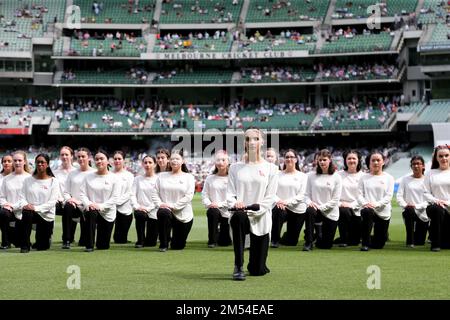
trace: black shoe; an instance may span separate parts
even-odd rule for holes
[[[366,251],[364,252],[369,251],[369,247],[367,246],[362,246],[360,249],[360,251]]]
[[[2,246],[4,245],[0,246],[1,251],[2,250],[6,250],[11,248],[11,245]]]
[[[307,244],[306,246],[306,243],[303,247],[302,251],[312,251],[313,248],[311,244]]]
[[[28,248],[21,248],[20,253],[29,253],[30,251],[30,249]]]
[[[144,245],[140,243],[136,243],[135,246],[135,248],[143,248],[144,246]]]
[[[347,244],[345,243],[341,243],[337,246],[340,247],[347,247]]]
[[[37,244],[35,243],[33,243],[31,247],[33,249],[37,249]]]
[[[217,245],[214,243],[210,244],[208,244],[208,248],[215,248]]]
[[[159,251],[162,252],[166,252],[167,250],[167,248],[160,248]]]
[[[241,267],[235,266],[233,274],[233,280],[240,281],[244,281],[246,278],[242,265]]]
[[[67,242],[63,243],[63,244],[61,248],[64,249],[70,249],[71,248],[70,243],[71,242]]]
[[[441,248],[439,247],[438,247],[431,248],[431,251],[434,252],[440,252],[441,250]]]
[[[87,248],[83,251],[86,252],[93,252],[94,250],[94,248]]]
[[[271,242],[271,248],[279,248],[279,242]]]

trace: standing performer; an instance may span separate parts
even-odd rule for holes
[[[387,173],[383,172],[384,158],[381,152],[375,151],[367,156],[366,160],[366,164],[370,171],[361,178],[359,184],[359,191],[358,202],[361,207],[362,227],[362,242],[361,251],[369,251],[369,248],[379,249],[383,248],[388,238],[388,231],[391,215],[391,202],[394,191],[394,178]],[[374,230],[374,234],[371,238],[372,227]]]
[[[171,249],[178,250],[185,249],[186,241],[193,224],[193,217],[192,201],[195,191],[195,178],[188,170],[181,154],[179,151],[172,151],[170,158],[170,162],[171,172],[161,172],[156,181],[156,189],[153,195],[153,200],[158,208],[157,215],[158,227],[160,242],[160,251],[163,252],[167,251],[170,242]],[[172,229],[172,237],[169,236]]]
[[[425,164],[423,157],[419,156],[413,156],[410,162],[413,174],[405,177],[401,180],[399,188],[397,192],[397,202],[403,209],[403,217],[406,230],[406,245],[409,247],[413,247],[416,245],[424,245],[428,228],[429,220],[426,211],[428,204],[424,196],[425,190],[424,180]]]
[[[359,245],[361,238],[361,219],[360,208],[357,200],[359,191],[358,187],[359,181],[364,174],[361,170],[362,164],[362,157],[358,150],[351,150],[343,153],[344,163],[344,169],[339,172],[342,180],[342,188],[341,197],[339,203],[339,218],[338,225],[340,237],[339,242],[339,247],[354,246]]]
[[[36,239],[35,248],[38,250],[46,250],[50,248],[51,242],[51,236],[53,231],[55,216],[55,207],[56,203],[60,197],[60,185],[49,166],[50,160],[48,155],[44,154],[39,154],[35,159],[36,168],[32,176],[28,177],[24,180],[22,190],[20,193],[20,206],[22,209],[22,215],[18,231],[18,237],[21,248],[21,253],[28,253],[31,247],[30,238],[33,223],[36,223]]]
[[[135,220],[135,224],[137,235],[137,241],[134,248],[151,247],[156,246],[158,234],[157,215],[157,209],[152,198],[152,193],[155,192],[157,175],[154,172],[156,164],[156,159],[151,155],[146,155],[142,160],[142,165],[144,170],[144,174],[135,177],[132,187],[132,193],[131,200],[134,210]]]
[[[119,199],[117,205],[117,213],[115,223],[115,228],[113,238],[115,243],[119,243],[123,244],[128,242],[128,234],[132,221],[132,208],[131,201],[132,187],[134,178],[133,174],[125,169],[124,164],[125,154],[121,151],[116,151],[113,156],[114,162],[114,173],[118,176],[120,185]]]
[[[430,225],[431,251],[438,252],[441,248],[450,249],[450,164],[450,146],[446,145],[441,145],[436,147],[433,156],[432,164],[430,172],[428,172],[425,178],[425,197],[429,203],[429,205],[426,210],[428,216],[431,220]]]
[[[318,164],[316,170],[308,175],[308,179],[306,193],[306,202],[308,206],[306,210],[307,218],[305,219],[310,219],[314,222],[322,222],[322,229],[321,233],[317,235],[316,246],[322,249],[331,249],[337,228],[339,216],[339,200],[341,196],[342,184],[341,177],[336,171],[336,167],[332,161],[331,151],[324,149],[319,152],[318,159]],[[311,224],[308,222],[306,230],[308,237],[306,240],[303,251],[310,251],[313,249]]]
[[[11,243],[15,241],[14,245],[19,245],[18,239],[19,221],[22,217],[22,213],[20,205],[20,195],[23,185],[25,179],[30,176],[30,167],[29,169],[26,153],[22,151],[17,151],[12,154],[13,164],[13,172],[3,178],[0,188],[0,226],[2,233],[1,249],[5,250],[11,248]],[[9,229],[9,224],[14,221],[15,223],[14,234],[11,239],[11,233]],[[6,166],[6,172],[9,171],[7,164]]]
[[[307,175],[300,171],[298,163],[298,155],[296,151],[292,149],[288,149],[284,155],[284,162],[283,171],[279,172],[278,186],[276,196],[276,204],[272,211],[272,220],[271,247],[279,247],[279,241],[282,245],[297,246],[299,236],[306,217],[305,213],[306,209],[305,196],[307,181]],[[284,220],[287,222],[287,230],[280,241],[280,234]]]
[[[114,225],[114,221],[116,217],[116,206],[119,198],[120,184],[116,175],[108,170],[109,156],[107,152],[103,150],[99,150],[95,155],[95,162],[97,170],[87,174],[81,187],[80,192],[80,199],[83,204],[87,230],[86,235],[86,252],[94,252],[94,243],[96,231],[97,231],[97,237],[95,243],[97,249],[109,249],[112,230]]]
[[[215,168],[212,174],[206,178],[202,192],[202,202],[206,209],[207,208],[208,232],[208,247],[213,248],[218,245],[221,246],[228,246],[232,243],[230,235],[229,222],[230,213],[228,212],[226,200],[226,193],[228,181],[229,158],[225,150],[216,151],[215,158]]]
[[[65,201],[64,210],[62,221],[63,232],[62,233],[63,242],[62,249],[70,249],[70,247],[72,236],[72,225],[78,223],[73,219],[80,220],[80,237],[78,245],[81,246],[86,246],[86,236],[87,228],[84,216],[82,213],[83,208],[80,196],[81,192],[81,187],[87,174],[88,174],[96,170],[91,168],[89,159],[91,155],[89,149],[82,147],[77,150],[77,159],[79,166],[79,168],[71,172],[67,178],[65,185],[64,196]]]
[[[245,274],[243,270],[244,256],[245,235],[250,232],[250,243],[249,262],[247,266],[250,275],[257,276],[262,276],[270,271],[266,264],[269,245],[269,238],[272,225],[272,219],[271,210],[275,201],[275,197],[278,183],[278,167],[264,160],[262,153],[263,137],[260,130],[251,128],[245,131],[244,161],[231,165],[229,172],[229,181],[227,189],[227,197],[228,207],[234,210],[231,216],[230,223],[232,229],[233,237],[235,264],[233,275],[233,280],[245,280]],[[259,204],[259,210],[246,210],[247,207],[255,204]]]

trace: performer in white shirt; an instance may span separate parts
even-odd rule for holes
[[[2,237],[0,249],[8,249],[10,246],[10,242],[14,243],[13,238],[15,234],[14,232],[15,228],[10,228],[10,222],[14,222],[14,216],[12,212],[4,212],[0,205],[0,228],[2,235]],[[13,163],[13,159],[12,155],[8,154],[3,156],[1,160],[2,166],[2,170],[0,173],[0,191],[2,185],[3,179],[8,175],[14,170]]]
[[[229,182],[227,188],[227,199],[228,207],[234,210],[231,215],[230,224],[232,229],[235,261],[233,280],[245,280],[245,274],[243,269],[244,255],[245,235],[250,232],[250,245],[249,262],[247,266],[250,275],[257,276],[262,276],[270,271],[266,264],[269,245],[269,238],[272,225],[272,217],[271,210],[275,201],[275,197],[278,183],[278,167],[264,160],[262,152],[263,138],[261,131],[257,129],[252,128],[245,131],[244,161],[232,164],[229,170]],[[259,210],[245,210],[246,206],[259,204]]]
[[[13,166],[13,170],[9,169],[9,164],[3,164],[4,172],[3,173],[11,171],[9,175],[3,176],[0,188],[0,225],[2,233],[2,238],[1,249],[5,250],[11,248],[11,243],[19,247],[18,237],[19,223],[18,219],[22,218],[20,203],[20,194],[23,185],[23,181],[29,176],[30,168],[29,169],[26,153],[22,151],[17,151],[12,154]],[[15,222],[15,227],[11,228],[9,227],[11,222]]]
[[[160,251],[163,252],[167,251],[170,241],[170,248],[176,250],[180,250],[185,248],[187,238],[192,227],[194,215],[193,217],[192,201],[195,191],[195,179],[193,175],[189,173],[183,158],[180,152],[172,150],[170,161],[171,172],[159,172],[156,182],[156,187],[153,196],[154,203],[158,207],[157,216],[160,245]],[[170,240],[170,233],[172,229],[172,237]]]
[[[425,197],[429,204],[426,210],[428,216],[431,220],[430,227],[431,251],[438,252],[441,248],[450,249],[450,168],[449,164],[450,160],[450,145],[441,145],[436,147],[434,151],[431,169],[426,175],[425,180]]]
[[[156,164],[155,173],[157,173],[157,174],[161,172],[171,171],[169,159],[170,159],[171,155],[170,151],[166,149],[162,148],[161,148],[156,151]]]
[[[229,220],[230,214],[227,207],[226,196],[226,192],[228,183],[229,157],[225,150],[220,150],[216,152],[214,159],[215,161],[215,168],[212,174],[207,177],[204,183],[202,194],[202,202],[207,210],[208,230],[208,247],[213,248],[218,245],[221,246],[229,246],[232,242],[230,235]]]
[[[83,208],[80,197],[81,189],[85,176],[96,170],[89,166],[91,154],[88,148],[81,147],[76,152],[79,168],[70,172],[65,183],[64,198],[65,202],[62,220],[62,226],[63,230],[62,234],[63,242],[62,249],[70,249],[71,242],[73,235],[72,233],[73,229],[72,225],[76,224],[78,219],[80,223],[80,236],[78,244],[80,246],[86,246],[86,236],[87,228],[83,213],[82,214]]]
[[[426,209],[428,204],[424,196],[425,190],[424,180],[425,164],[423,157],[417,155],[412,157],[410,162],[413,174],[402,178],[397,193],[397,202],[403,209],[403,218],[406,230],[406,245],[409,247],[413,247],[416,245],[424,245],[429,223],[429,219],[426,213]]]
[[[95,155],[95,162],[97,170],[86,175],[80,189],[80,199],[83,205],[87,229],[86,236],[86,247],[85,252],[93,252],[95,235],[97,230],[97,236],[95,244],[97,249],[110,249],[111,234],[116,216],[116,207],[120,194],[120,185],[117,175],[109,171],[109,156],[107,152],[103,150],[98,150]]]
[[[296,151],[292,149],[288,149],[284,155],[284,160],[283,171],[279,172],[278,186],[276,196],[275,206],[272,210],[272,230],[271,237],[272,247],[278,247],[278,242],[283,245],[293,246],[297,245],[299,236],[305,220],[305,216],[306,207],[305,196],[307,181],[307,175],[299,170],[298,155]],[[284,219],[286,222],[286,232],[280,241],[280,234]]]
[[[156,166],[156,160],[154,156],[150,155],[146,155],[142,160],[142,166],[145,174],[136,176],[133,183],[131,200],[134,211],[136,232],[137,232],[137,241],[135,245],[136,248],[151,247],[156,246],[158,236],[157,213],[157,209],[152,198],[152,193],[155,192],[157,176],[154,171]]]
[[[279,156],[275,148],[271,147],[269,149],[268,147],[265,153],[265,157],[264,157],[267,162],[275,164],[278,168],[280,165],[279,160]]]
[[[124,165],[125,153],[121,151],[115,151],[113,155],[114,165],[114,173],[118,176],[120,185],[120,191],[117,206],[117,212],[113,237],[115,243],[124,244],[128,242],[128,234],[132,221],[132,210],[131,200],[132,188],[134,177],[132,173],[127,170]]]
[[[322,229],[316,240],[316,247],[323,249],[328,249],[332,248],[333,242],[338,224],[339,214],[339,200],[341,196],[342,183],[340,174],[336,171],[336,167],[332,160],[332,156],[330,150],[324,149],[319,152],[316,171],[309,174],[308,177],[306,192],[306,202],[307,206],[306,213],[308,215],[306,219],[310,219],[315,222],[322,222]],[[308,236],[302,251],[310,251],[313,249],[312,234],[311,224],[309,222],[305,231]]]
[[[20,206],[22,210],[22,215],[18,231],[20,245],[21,249],[20,253],[28,253],[31,247],[30,238],[33,223],[36,223],[36,239],[35,248],[38,250],[46,250],[50,248],[51,242],[51,237],[54,225],[55,215],[55,207],[56,203],[60,197],[60,185],[49,166],[50,160],[48,154],[38,154],[35,159],[36,168],[32,176],[28,176],[24,181],[20,195]]]
[[[391,202],[394,191],[394,178],[387,173],[383,172],[384,158],[382,152],[374,151],[366,157],[366,164],[369,169],[369,173],[365,174],[360,180],[359,185],[359,189],[358,202],[361,208],[362,226],[361,232],[362,242],[361,251],[369,251],[369,248],[379,249],[383,248],[388,238],[388,231],[391,215]],[[371,238],[372,227],[374,230],[374,234]]]
[[[338,242],[340,247],[353,246],[359,245],[361,238],[361,219],[360,208],[357,200],[359,191],[358,189],[359,181],[364,174],[361,170],[362,164],[362,157],[358,150],[351,150],[343,153],[344,163],[344,169],[339,172],[342,180],[342,188],[341,197],[339,203],[339,216],[338,227],[340,236]]]
[[[52,171],[60,184],[60,193],[61,197],[57,201],[55,214],[63,216],[62,220],[68,220],[64,218],[64,200],[63,196],[64,194],[65,186],[69,173],[76,169],[73,165],[73,161],[74,153],[73,149],[67,146],[60,147],[60,154],[59,158],[62,164],[56,169]],[[69,240],[71,244],[74,240],[74,236],[76,231],[77,223],[69,219],[70,225]],[[64,237],[64,226],[63,229],[63,240],[63,246],[65,242]]]

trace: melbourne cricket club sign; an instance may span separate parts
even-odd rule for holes
[[[141,59],[150,60],[219,60],[260,59],[283,58],[290,58],[307,57],[309,54],[307,50],[300,50],[298,51],[260,51],[226,52],[181,52],[147,53],[141,54]]]

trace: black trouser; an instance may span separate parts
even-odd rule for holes
[[[156,246],[158,234],[158,227],[157,220],[149,218],[146,212],[137,210],[134,212],[135,220],[135,224],[137,235],[137,244],[145,246],[150,246],[148,247]],[[146,235],[145,232],[145,228],[146,229]]]
[[[84,214],[86,221],[86,248],[90,249],[94,248],[94,241],[97,230],[96,247],[98,249],[109,249],[112,230],[115,222],[109,222],[105,220],[97,210],[88,210]]]
[[[63,203],[59,201],[58,201],[55,206],[55,215],[62,216],[63,216],[64,212]]]
[[[82,221],[84,218],[81,211],[78,207],[74,207],[72,204],[66,203],[63,210],[62,219],[62,239],[63,243],[71,242],[75,241],[74,240],[77,224],[73,219],[80,218],[80,227],[81,229],[80,242],[82,242],[83,234],[84,229],[82,225],[83,223]]]
[[[428,228],[429,223],[424,221],[420,220],[416,213],[414,208],[406,207],[402,213],[406,230],[406,245],[424,245]]]
[[[228,218],[222,217],[220,209],[214,208],[210,208],[207,210],[208,230],[208,244],[217,244],[220,246],[227,246],[231,244],[231,240],[229,226]]]
[[[312,236],[313,224],[311,219],[310,212],[306,212],[301,214],[293,212],[289,210],[286,210],[286,231],[281,238],[280,243],[287,246],[296,246],[298,243],[299,236],[301,232],[304,222],[305,224],[305,236],[306,242],[311,244],[313,240],[312,241]]]
[[[263,275],[271,271],[266,267],[266,262],[268,254],[269,242],[269,234],[261,236],[256,236],[250,232],[250,222],[247,214],[243,211],[237,211],[231,216],[230,223],[232,229],[235,260],[235,265],[242,268],[244,261],[244,252],[245,238],[246,234],[250,233],[250,244],[249,261],[247,268],[251,275]]]
[[[388,238],[388,231],[390,220],[384,220],[379,217],[373,209],[367,208],[363,208],[361,212],[362,223],[361,224],[362,246],[367,246],[376,249],[382,249],[384,246]],[[373,238],[371,237],[372,227],[374,231]]]
[[[18,239],[21,249],[26,249],[30,250],[31,244],[30,239],[32,228],[33,223],[36,223],[36,250],[46,250],[50,248],[50,242],[53,229],[54,221],[49,222],[43,219],[39,214],[34,211],[28,210],[22,210],[22,219],[18,224]]]
[[[431,219],[430,224],[431,248],[450,248],[450,216],[448,210],[439,206],[434,204],[427,207],[426,211],[429,218]]]
[[[346,207],[339,207],[339,216],[338,225],[340,237],[340,243],[349,245],[353,246],[359,244],[361,240],[361,217],[356,215],[353,209]]]
[[[10,223],[16,221],[14,213],[11,211],[1,208],[0,211],[0,228],[2,235],[1,242],[1,246],[3,247],[7,247],[11,245],[11,243],[17,244],[16,243],[16,228],[10,226]]]
[[[281,231],[284,223],[286,220],[287,213],[287,209],[283,210],[275,206],[272,210],[272,222],[271,237],[271,241],[272,243],[276,243],[280,242]]]
[[[157,213],[158,229],[159,236],[160,242],[160,248],[168,248],[169,242],[171,249],[178,250],[184,249],[188,235],[192,227],[193,219],[186,223],[180,222],[174,215],[171,210],[163,208],[164,209],[158,209]],[[172,238],[169,237],[172,230]]]
[[[128,234],[132,221],[132,219],[133,215],[131,214],[127,215],[123,214],[118,211],[116,216],[114,233],[113,238],[115,243],[121,243],[119,244],[127,243],[128,239],[127,238]]]
[[[310,210],[314,213],[310,213],[314,216],[314,223],[318,223],[322,222],[322,230],[321,235],[318,236],[316,243],[316,247],[323,249],[331,249],[333,245],[333,242],[337,228],[338,222],[325,217],[323,213],[319,210],[315,210],[314,208],[310,207],[306,211]]]

